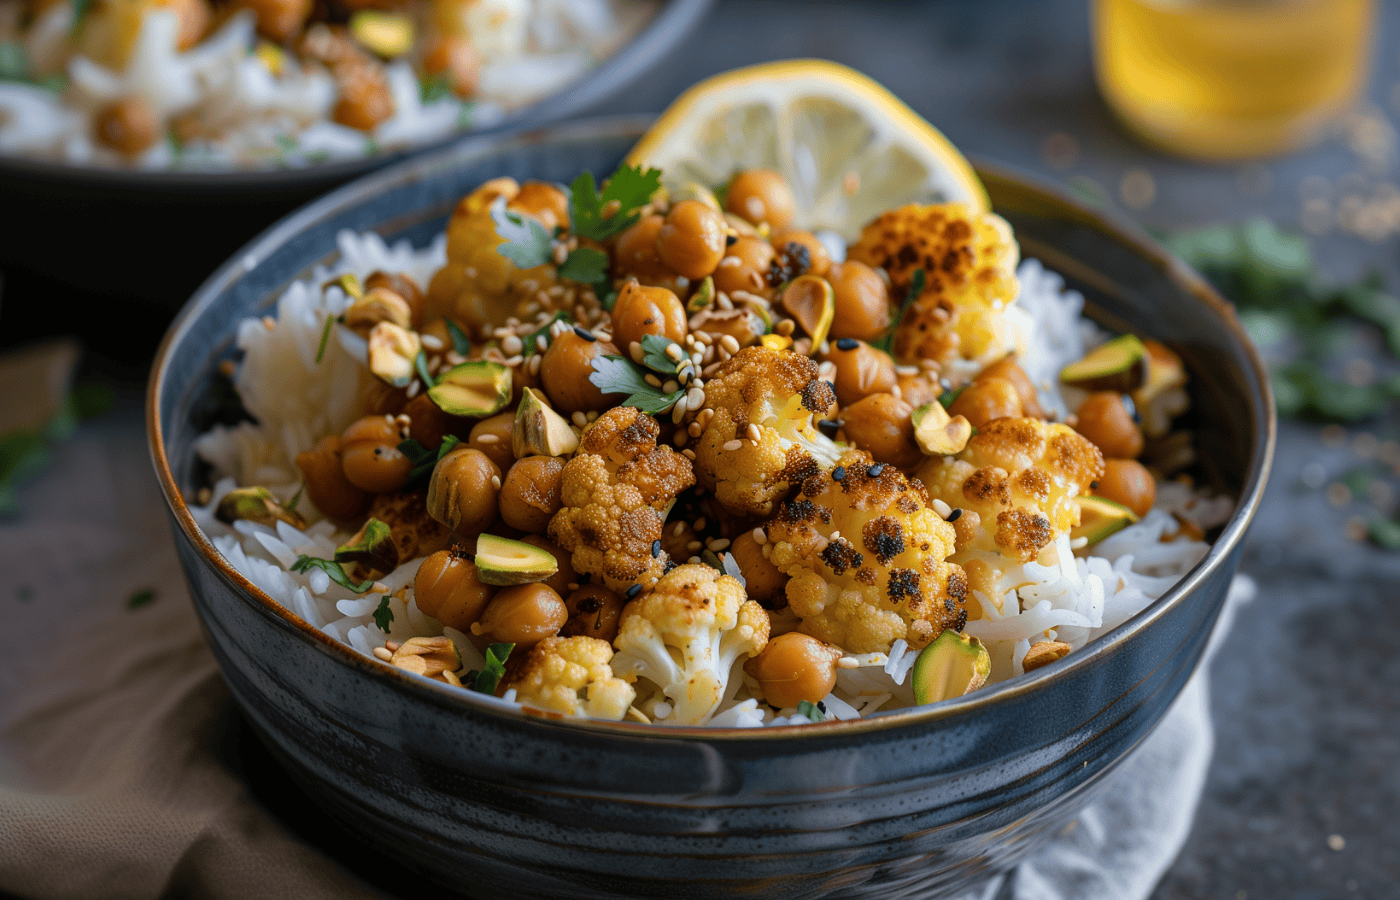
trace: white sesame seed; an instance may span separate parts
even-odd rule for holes
[[[510,357],[504,360],[505,365],[512,367],[518,366],[523,361],[524,357],[518,354]]]
[[[643,360],[645,355],[640,343],[636,341],[631,341],[628,346],[628,351],[633,360],[640,364]]]
[[[696,459],[695,451],[689,448],[686,448],[681,451],[684,456],[685,456],[692,461]]]
[[[709,542],[708,546],[712,551],[719,552],[728,549],[732,542],[726,538],[719,538]]]
[[[448,364],[454,366],[461,365],[467,361],[465,357],[453,350],[448,352],[445,357]]]
[[[706,518],[702,516],[694,521],[693,526],[696,531],[702,531],[708,523]]]
[[[536,346],[539,353],[543,353],[547,351],[549,345],[544,335],[539,335],[536,339]]]
[[[672,532],[674,536],[679,536],[683,533],[685,526],[685,522],[677,522]]]
[[[762,435],[762,433],[756,425],[750,423],[747,428],[747,438],[756,444],[760,443]]]
[[[731,452],[739,450],[742,446],[742,441],[738,440],[730,440],[724,444],[722,448],[724,451]]]
[[[441,350],[445,346],[442,340],[436,336],[431,334],[421,334],[420,339],[423,347],[431,351],[436,351]]]
[[[385,647],[377,647],[373,649],[373,654],[378,658],[385,661],[392,661],[392,652]]]
[[[852,657],[846,656],[838,659],[837,664],[838,667],[844,669],[854,669],[859,668],[859,661]]]
[[[718,265],[718,268],[737,267],[742,265],[742,260],[737,256],[730,255],[722,258]]]
[[[514,355],[520,353],[523,348],[523,342],[519,336],[514,334],[510,334],[502,340],[502,349],[506,352]]]
[[[703,430],[697,421],[692,421],[687,428],[689,435],[693,438],[698,438],[701,434]],[[689,395],[687,395],[687,400],[689,399]]]
[[[682,360],[683,353],[680,347],[673,343],[667,346],[665,353],[668,359],[678,363]]]
[[[945,519],[951,514],[952,508],[944,501],[935,497],[930,504],[940,516]]]
[[[586,422],[592,422],[599,418],[600,412],[596,410],[590,410],[586,412],[585,417]]]
[[[588,421],[583,412],[579,411],[574,411],[571,416],[571,420],[576,426],[583,427],[587,425]]]
[[[752,530],[751,534],[754,540],[757,544],[762,545],[767,542],[766,531],[761,527],[757,527]]]
[[[485,433],[475,437],[475,442],[481,444],[492,444],[496,443],[500,440],[500,436],[495,434]]]
[[[686,550],[687,550],[693,553],[702,549],[703,547],[702,543],[697,540],[692,540],[686,546]]]
[[[734,308],[732,300],[727,294],[721,292],[716,295],[715,303],[718,308],[723,311],[731,310]]]
[[[389,589],[383,582],[377,581],[371,586],[369,593],[376,594],[389,594]]]
[[[529,357],[528,368],[531,375],[537,375],[541,366],[542,358],[538,353]]]
[[[422,382],[416,379],[408,385],[406,392],[406,397],[411,399],[418,394],[422,386]]]
[[[499,475],[493,475],[491,479],[492,486],[496,489],[499,490],[501,486],[501,479]]]
[[[673,379],[669,379],[661,387],[662,393],[671,393],[676,391],[679,389],[679,385],[677,381]]]
[[[648,373],[644,376],[644,380],[649,384],[659,389],[662,385],[660,378],[654,374]]]
[[[731,355],[738,352],[740,348],[737,339],[732,335],[726,334],[721,336],[719,342],[721,347],[728,350]]]

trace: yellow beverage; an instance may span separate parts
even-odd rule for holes
[[[1104,98],[1128,127],[1150,142],[1176,153],[1211,160],[1239,160],[1285,153],[1308,145],[1353,104],[1365,84],[1375,0],[1094,0],[1093,17],[1096,76]]]

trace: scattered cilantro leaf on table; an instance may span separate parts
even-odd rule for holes
[[[126,606],[128,610],[134,610],[146,605],[154,601],[156,597],[156,592],[151,589],[144,589],[135,592],[129,596],[126,602]]]

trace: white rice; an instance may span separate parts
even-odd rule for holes
[[[361,597],[332,582],[323,571],[290,572],[288,568],[299,554],[329,559],[347,536],[321,520],[300,531],[282,522],[274,529],[244,521],[227,526],[212,515],[219,500],[238,484],[261,484],[283,499],[294,495],[302,482],[293,460],[324,434],[341,431],[359,416],[354,401],[367,378],[362,340],[331,341],[320,364],[315,359],[327,316],[341,313],[349,301],[338,289],[320,287],[341,274],[352,273],[362,280],[377,269],[405,272],[423,285],[446,260],[443,238],[418,252],[404,242],[389,248],[376,234],[339,234],[339,259],[289,286],[278,299],[270,328],[263,319],[247,319],[239,329],[236,344],[244,356],[234,383],[246,407],[261,423],[216,428],[197,439],[196,451],[213,466],[216,479],[208,504],[192,508],[197,521],[232,565],[296,616],[367,655],[388,641],[445,634],[457,645],[467,668],[480,668],[485,662],[466,636],[421,613],[413,601],[411,583],[421,560],[408,561],[382,580],[384,590]],[[1136,523],[1094,546],[1093,557],[1076,557],[1065,534],[1038,561],[1007,567],[994,597],[975,594],[986,616],[968,622],[964,632],[983,641],[992,657],[991,684],[1023,674],[1021,661],[1032,642],[1050,639],[1066,642],[1073,651],[1131,618],[1167,590],[1208,553],[1207,543],[1178,536],[1177,514],[1206,530],[1225,522],[1235,507],[1231,497],[1209,498],[1180,483],[1160,483],[1154,509]],[[1025,260],[1017,271],[1023,289],[1015,304],[1034,325],[1034,339],[1017,360],[1042,388],[1043,402],[1051,409],[1065,409],[1054,389],[1058,370],[1102,339],[1102,332],[1081,317],[1084,299],[1034,260]],[[823,702],[828,718],[856,718],[915,705],[908,674],[918,654],[900,640],[886,653],[852,655],[853,668],[839,668],[836,687]],[[810,721],[795,709],[774,711],[756,700],[756,683],[736,664],[726,698],[709,724],[750,728]],[[393,618],[386,633],[375,624],[373,615],[386,595]],[[648,708],[662,721],[669,705],[652,700]]]

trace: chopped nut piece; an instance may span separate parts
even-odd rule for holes
[[[407,330],[411,325],[412,311],[408,301],[395,292],[384,287],[376,287],[356,299],[344,314],[344,325],[363,336],[367,336],[376,325],[382,322],[387,322]]]
[[[460,654],[452,640],[444,636],[432,637],[415,637],[408,640],[392,653],[390,664],[413,673],[450,683],[448,676],[460,669],[462,665]],[[460,685],[460,678],[455,682]]]
[[[1059,660],[1069,653],[1071,648],[1068,644],[1060,641],[1041,641],[1032,645],[1023,660],[1023,669],[1028,672]]]
[[[579,436],[564,418],[550,407],[542,392],[526,387],[523,391],[516,415],[514,428],[512,432],[512,448],[516,459],[522,459],[532,454],[553,457],[569,456],[579,447]]]
[[[369,334],[368,343],[369,367],[376,376],[395,387],[404,387],[412,381],[415,373],[414,362],[421,348],[420,340],[416,334],[398,325],[386,321],[375,324]]]
[[[274,522],[282,521],[299,529],[307,528],[307,523],[301,515],[283,506],[270,491],[262,487],[246,487],[230,491],[222,498],[215,512],[216,518],[228,524],[241,519],[272,527]]]
[[[972,434],[972,426],[964,416],[949,417],[948,412],[937,400],[915,409],[910,419],[914,426],[914,438],[920,449],[929,456],[944,456],[957,454],[963,450]]]

